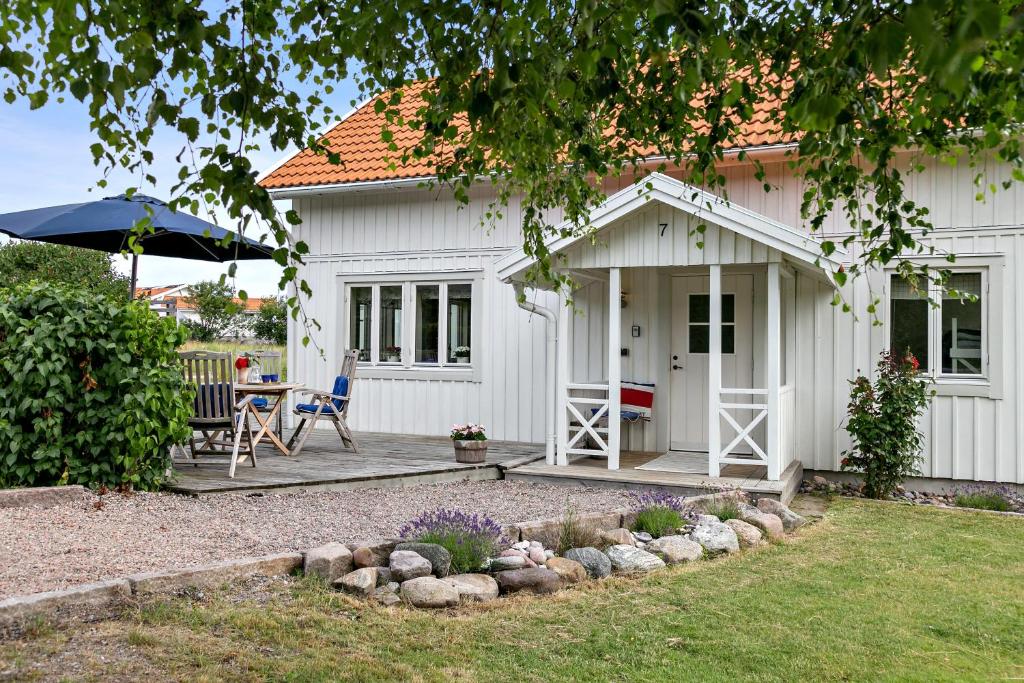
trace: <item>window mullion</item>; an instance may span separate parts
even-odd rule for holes
[[[414,285],[410,282],[403,282],[403,322],[401,362],[404,367],[411,367],[414,361],[415,330],[416,322]]]
[[[438,360],[440,365],[447,365],[450,357],[448,353],[448,336],[447,332],[448,318],[447,293],[447,283],[441,282],[439,285],[439,299],[438,314],[439,318],[438,329]]]
[[[381,313],[380,286],[376,284],[372,285],[371,302],[369,321],[370,331],[370,362],[375,365],[380,362],[380,327]]]

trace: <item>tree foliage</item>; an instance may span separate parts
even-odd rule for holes
[[[262,302],[252,323],[251,329],[254,336],[259,339],[283,345],[287,343],[287,309],[283,299],[279,298],[270,298]]]
[[[114,270],[112,255],[97,251],[62,245],[23,241],[0,244],[0,281],[9,286],[36,281],[55,284],[63,284],[80,287],[115,300],[127,300],[129,290],[129,279]]]
[[[607,177],[650,169],[651,158],[682,168],[686,181],[726,194],[725,179],[718,167],[729,150],[745,145],[742,129],[755,119],[797,146],[788,155],[794,171],[804,176],[803,219],[817,229],[833,209],[843,214],[853,230],[843,241],[858,242],[852,275],[882,263],[900,262],[904,276],[916,273],[902,258],[921,249],[932,218],[905,193],[908,179],[927,157],[980,165],[989,154],[1012,164],[1013,178],[987,178],[978,165],[978,194],[984,196],[1021,177],[1020,133],[1024,48],[1021,6],[1009,0],[754,0],[659,0],[494,3],[480,0],[399,1],[369,5],[353,0],[228,0],[214,8],[198,2],[8,0],[0,27],[0,67],[6,101],[27,100],[34,108],[69,95],[88,104],[97,140],[91,149],[98,164],[145,172],[153,158],[152,135],[160,126],[173,130],[182,142],[176,205],[221,204],[246,226],[254,217],[275,236],[284,278],[309,295],[297,269],[307,246],[289,240],[285,227],[299,220],[293,211],[279,218],[251,163],[257,137],[276,150],[309,146],[335,163],[344,163],[345,149],[330,149],[313,132],[336,118],[331,96],[337,83],[354,76],[362,96],[381,95],[374,103],[395,165],[413,159],[429,162],[437,178],[465,201],[468,188],[482,178],[494,183],[498,196],[492,215],[513,195],[523,195],[522,234],[526,251],[541,258],[536,277],[555,278],[544,242],[554,229],[547,219],[556,207],[581,231]],[[425,78],[421,107],[404,119],[396,106]],[[413,129],[415,143],[398,145],[396,130]],[[913,150],[913,158],[898,160],[900,150]],[[842,285],[851,272],[836,275]]]
[[[188,321],[187,325],[194,340],[202,342],[220,339],[243,326],[241,307],[235,299],[235,293],[232,287],[224,282],[212,280],[199,282],[189,287],[188,303],[194,308],[198,317],[198,321]]]
[[[170,445],[183,442],[191,432],[187,425],[194,394],[185,384],[176,350],[187,336],[172,318],[161,318],[143,302],[111,299],[90,290],[37,283],[0,291],[0,442],[5,445],[0,457],[0,487],[77,484],[150,490],[158,488],[166,477]]]

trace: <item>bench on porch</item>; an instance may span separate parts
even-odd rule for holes
[[[622,380],[620,392],[620,421],[631,425],[640,423],[642,427],[652,420],[655,383]],[[600,405],[590,409],[590,420],[585,420],[580,416],[569,422],[570,441],[575,443],[577,434],[581,434],[579,440],[585,444],[587,449],[598,450],[605,448],[604,439],[608,432],[608,413],[609,407],[607,401],[600,401]]]

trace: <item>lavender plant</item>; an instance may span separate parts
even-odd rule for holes
[[[452,556],[452,572],[463,573],[478,571],[490,557],[496,555],[500,548],[507,543],[500,525],[488,516],[451,509],[441,508],[421,514],[398,529],[402,538],[439,545],[446,548]]]
[[[694,519],[692,511],[687,507],[682,498],[660,491],[643,491],[632,495],[631,507],[637,514],[636,520],[632,526],[632,531],[646,532],[655,538],[673,533],[687,522]]]
[[[955,490],[955,504],[959,507],[998,511],[1015,511],[1017,507],[1024,509],[1024,497],[1007,487],[999,487],[972,485]]]

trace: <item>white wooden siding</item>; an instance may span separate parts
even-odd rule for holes
[[[301,272],[315,292],[307,310],[324,328],[312,334],[328,357],[296,343],[303,334],[294,322],[290,330],[289,369],[293,377],[312,386],[330,386],[344,342],[340,298],[345,274],[381,272],[440,272],[482,269],[485,283],[474,305],[484,306],[482,351],[473,355],[483,363],[481,382],[410,379],[358,379],[352,411],[354,429],[444,435],[452,422],[472,420],[485,423],[494,438],[540,442],[543,437],[544,321],[516,307],[511,288],[493,278],[493,260],[519,244],[520,209],[514,201],[488,231],[479,224],[491,198],[486,190],[475,191],[470,207],[460,209],[443,190],[408,190],[329,194],[294,201],[304,223],[296,233],[310,245],[311,255]],[[923,473],[929,477],[1024,483],[1024,363],[1018,358],[1024,333],[1024,183],[977,203],[974,176],[980,170],[996,183],[1007,171],[989,162],[979,169],[928,162],[926,172],[909,176],[910,195],[929,208],[937,229],[932,239],[937,248],[964,254],[1005,254],[1004,291],[999,309],[989,314],[1002,317],[1002,354],[991,367],[1004,378],[1002,398],[938,395],[922,425],[927,444]],[[668,384],[653,371],[667,356],[665,336],[655,333],[660,321],[669,320],[666,272],[655,268],[672,264],[763,263],[780,257],[763,247],[708,225],[704,249],[697,249],[693,218],[657,204],[614,225],[593,244],[580,244],[568,253],[566,265],[576,268],[622,267],[628,306],[623,311],[623,343],[631,352],[623,361],[623,378],[658,382],[654,408],[667,405]],[[872,325],[865,308],[874,295],[866,278],[859,279],[843,293],[856,312],[852,315],[830,306],[833,290],[825,283],[802,274],[796,279],[795,348],[796,353],[794,455],[809,469],[836,469],[849,440],[841,426],[848,398],[848,381],[859,372],[871,372],[886,341],[886,328]],[[781,162],[765,164],[772,191],[766,194],[748,166],[725,167],[731,202],[799,228],[799,203],[804,187]],[[576,292],[578,311],[573,317],[574,353],[571,360],[573,381],[597,381],[607,377],[606,285],[596,284]],[[645,429],[631,428],[623,433],[623,448],[665,449],[667,436],[656,420]],[[831,216],[822,233],[840,238],[849,231],[841,216]],[[660,223],[667,223],[672,249],[661,248]],[[554,297],[542,294],[537,303],[554,307]],[[633,323],[642,326],[639,340],[629,337]],[[757,288],[755,284],[755,329],[759,328]],[[755,359],[764,342],[755,339]]]

